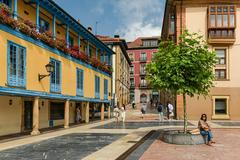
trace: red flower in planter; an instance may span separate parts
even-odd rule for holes
[[[98,58],[94,56],[94,57],[91,58],[90,61],[93,66],[98,68],[101,67],[101,63],[98,59]]]
[[[8,25],[12,28],[14,29],[18,28],[19,24],[18,21],[10,17],[6,16],[4,20],[3,19],[3,23]]]
[[[66,47],[66,41],[62,39],[57,38],[56,41],[56,46],[58,49],[62,49]]]
[[[32,29],[36,29],[36,23],[35,25],[32,21],[28,20],[24,20],[24,22],[23,23],[27,25]]]
[[[31,36],[32,29],[30,27],[23,23],[21,23],[18,25],[19,31],[20,31],[30,36]]]
[[[78,58],[79,56],[79,59],[85,62],[90,63],[88,62],[89,58],[88,55],[84,54],[86,53],[80,52]]]
[[[39,32],[34,29],[32,29],[31,33],[31,37],[36,39],[40,39],[41,36]]]
[[[79,47],[77,46],[73,46],[69,48],[72,49],[70,50],[77,52],[79,52]]]
[[[45,31],[44,34],[50,38],[53,38],[53,35],[51,31]]]
[[[10,16],[11,15],[11,11],[9,7],[3,3],[0,3],[0,12],[6,15],[6,16]]]

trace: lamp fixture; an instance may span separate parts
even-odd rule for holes
[[[43,78],[44,78],[51,75],[51,74],[54,70],[54,65],[49,62],[49,63],[45,65],[45,67],[47,71],[49,74],[46,75],[42,75],[38,74],[38,78],[40,82]]]

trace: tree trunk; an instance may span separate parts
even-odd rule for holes
[[[186,135],[187,131],[187,117],[186,104],[186,95],[184,92],[183,96],[183,100],[184,110],[184,132]]]

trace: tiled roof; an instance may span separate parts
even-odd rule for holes
[[[130,48],[135,48],[144,47],[143,44],[143,40],[160,40],[160,36],[155,36],[151,37],[140,37],[135,40],[131,42],[128,42],[127,44],[129,49]]]
[[[103,42],[120,42],[123,40],[119,38],[114,38],[107,36],[100,35],[96,35],[97,38]]]

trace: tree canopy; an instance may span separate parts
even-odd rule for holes
[[[193,97],[195,94],[200,95],[207,95],[211,87],[213,87],[213,82],[214,78],[213,69],[216,63],[216,56],[215,52],[209,50],[208,44],[204,41],[202,36],[196,33],[190,33],[186,30],[179,38],[179,42],[180,43],[176,44],[172,41],[162,41],[159,46],[159,51],[155,55],[152,62],[147,65],[147,70],[148,74],[147,79],[151,86],[152,85],[154,89],[166,90],[176,94],[183,94],[184,120],[184,133],[187,133],[187,123],[186,100],[186,95]]]
[[[207,43],[204,41],[202,36],[196,33],[190,33],[186,30],[179,38],[179,42],[180,43],[176,44],[172,41],[162,41],[159,46],[159,51],[154,56],[152,63],[148,64],[147,67],[148,76],[147,77],[148,82],[155,88],[162,90],[169,90],[175,93],[180,94],[186,94],[192,97],[194,94],[201,95],[207,95],[210,89],[213,85],[214,76],[213,71],[216,62],[216,58],[215,52],[209,50]]]

